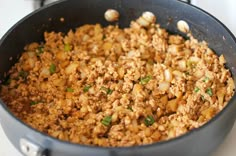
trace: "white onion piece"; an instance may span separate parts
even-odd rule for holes
[[[165,81],[161,82],[159,85],[159,89],[162,91],[167,91],[169,89],[170,85],[170,83]]]

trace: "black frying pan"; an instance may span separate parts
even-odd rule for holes
[[[17,60],[25,45],[33,41],[42,41],[44,31],[61,31],[65,32],[72,28],[85,24],[91,24],[100,23],[104,26],[110,24],[105,21],[103,16],[105,11],[110,8],[116,9],[120,12],[121,16],[118,24],[122,27],[127,27],[130,22],[138,17],[145,11],[152,11],[157,17],[158,23],[172,33],[177,33],[183,35],[177,30],[176,26],[177,20],[183,20],[187,21],[193,34],[197,39],[207,41],[212,49],[218,54],[224,54],[227,61],[227,66],[231,71],[235,80],[236,75],[236,41],[232,34],[225,26],[213,17],[205,12],[197,8],[182,2],[173,0],[67,0],[48,6],[38,10],[24,18],[8,31],[2,39],[0,43],[0,79],[4,79],[4,75]],[[74,144],[58,140],[37,131],[27,126],[22,122],[13,116],[13,115],[2,101],[0,103],[0,118],[3,129],[9,139],[17,149],[28,155],[67,156],[91,156],[95,155],[104,156],[170,156],[207,156],[222,142],[233,126],[236,116],[236,96],[234,96],[224,110],[202,127],[194,130],[182,136],[170,140],[147,145],[131,147],[111,148],[96,147]],[[60,17],[64,17],[65,22],[60,22]]]

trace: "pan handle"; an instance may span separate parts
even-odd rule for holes
[[[22,153],[26,156],[49,156],[49,152],[48,150],[43,148],[29,140],[25,138],[21,138],[19,144],[20,142],[20,149]]]

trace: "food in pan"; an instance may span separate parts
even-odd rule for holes
[[[113,22],[118,20],[119,18],[119,12],[117,10],[113,9],[108,9],[104,14],[104,18],[109,22]]]
[[[204,41],[199,41],[190,34],[188,40],[179,35],[169,33],[158,24],[155,24],[157,18],[150,12],[146,12],[140,17],[130,23],[130,27],[122,29],[117,26],[110,25],[103,28],[100,24],[91,25],[85,24],[74,31],[70,30],[67,34],[60,32],[45,32],[43,43],[33,43],[26,45],[23,53],[18,62],[8,72],[8,77],[1,87],[1,97],[13,113],[28,125],[55,138],[75,143],[90,145],[112,147],[143,145],[166,140],[177,137],[203,125],[213,117],[225,107],[234,93],[234,83],[229,70],[225,68],[226,61],[223,55],[217,56]],[[186,27],[179,30],[187,31],[186,24],[180,23]]]

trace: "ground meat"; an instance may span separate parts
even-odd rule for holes
[[[81,26],[74,31],[70,31],[66,34],[59,32],[45,32],[44,36],[45,42],[41,43],[32,43],[26,46],[24,52],[17,63],[8,72],[9,77],[1,87],[1,97],[13,113],[27,124],[36,129],[59,139],[81,144],[101,146],[132,146],[146,144],[170,139],[181,135],[204,124],[224,108],[234,93],[234,83],[229,70],[224,67],[225,61],[223,54],[219,57],[209,48],[206,42],[199,42],[190,35],[188,41],[178,35],[171,35],[157,24],[151,23],[144,23],[143,18],[138,21],[132,21],[129,28],[121,29],[117,26],[111,26],[103,27],[99,24]]]

